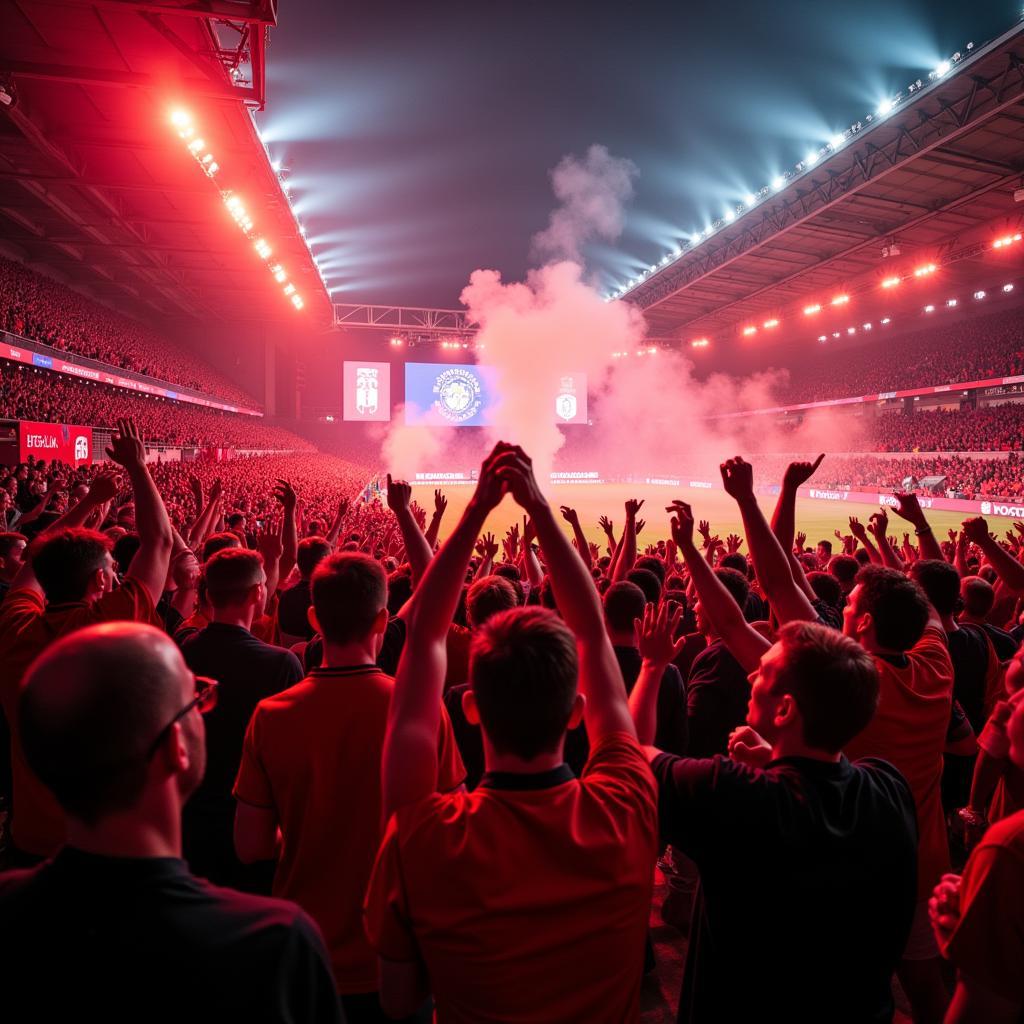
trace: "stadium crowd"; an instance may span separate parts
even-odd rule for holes
[[[122,389],[79,380],[0,359],[0,417],[103,427],[111,427],[119,417],[130,415],[136,420],[150,442],[176,446],[210,446],[270,450],[311,450],[313,446],[292,432],[278,426],[265,423],[260,417],[225,412],[187,403],[139,395]]]
[[[1024,374],[1024,323],[1018,308],[943,325],[935,322],[925,329],[891,338],[884,330],[868,344],[852,348],[835,348],[827,343],[790,366],[788,382],[778,391],[779,402],[788,404],[880,393],[958,382],[966,382]]]
[[[890,415],[875,417],[867,424],[873,449],[890,452],[927,451],[969,452],[984,451],[1019,451],[1024,445],[1024,402],[1008,402],[976,409],[917,411],[911,415]]]
[[[484,462],[471,501],[439,545],[446,496],[421,510],[401,480],[377,495],[357,468],[298,454],[201,467],[148,464],[136,424],[119,420],[106,467],[21,466],[0,490],[24,518],[0,538],[0,699],[10,734],[9,816],[0,886],[0,954],[9,1019],[59,1019],[100,1004],[107,1020],[207,1018],[312,1021],[640,1021],[644,975],[659,970],[648,932],[656,864],[668,891],[659,912],[687,949],[678,1020],[891,1021],[897,1003],[917,1022],[1019,1021],[1024,1010],[1024,787],[1023,532],[999,542],[979,518],[939,542],[913,494],[898,493],[892,514],[914,531],[894,546],[887,512],[810,548],[796,528],[797,487],[829,476],[828,460],[786,464],[770,522],[757,505],[754,468],[739,457],[721,465],[722,485],[738,506],[744,533],[721,539],[690,505],[674,500],[663,513],[633,500],[601,521],[605,545],[588,542],[573,508],[551,509],[522,450],[500,443]],[[502,500],[520,506],[523,522],[496,539],[487,518]],[[58,497],[38,513],[43,487]]]
[[[88,299],[77,292],[10,260],[0,258],[0,329],[63,351],[79,355],[185,387],[249,408],[259,408],[254,398],[183,347],[174,344],[143,325]]]

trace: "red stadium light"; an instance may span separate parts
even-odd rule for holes
[[[743,328],[742,333],[745,336],[751,336],[757,333],[757,327],[752,325]]]
[[[1007,247],[1017,242],[1021,241],[1023,235],[1019,232],[1013,235],[1006,235],[993,241],[993,248],[996,249]]]
[[[780,321],[776,317],[768,320],[763,323],[763,327],[766,329],[770,329],[774,328],[778,326]]]
[[[842,294],[834,297],[831,301],[831,305],[835,307],[844,305],[850,302],[850,298],[848,295]]]
[[[827,335],[822,334],[818,338],[819,343],[823,343],[827,342]]]
[[[696,348],[705,348],[709,347],[709,339],[705,338],[698,338],[691,341],[691,347]]]
[[[914,276],[918,278],[924,277],[936,272],[937,268],[936,264],[930,263],[914,269]]]
[[[806,306],[803,311],[805,315],[812,315],[816,314],[821,311],[821,305],[816,303]]]
[[[902,279],[897,276],[894,276],[883,279],[881,283],[882,288],[887,289],[895,287],[900,284]]]

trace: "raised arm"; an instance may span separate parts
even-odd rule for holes
[[[599,519],[599,525],[605,535],[611,557],[614,559],[618,549],[618,545],[614,533],[613,522],[603,515]]]
[[[560,506],[560,514],[569,524],[573,531],[576,548],[588,570],[592,569],[593,565],[589,545],[583,532],[577,511],[569,506]]]
[[[436,547],[440,525],[447,507],[447,500],[440,489],[435,489],[434,496],[434,511],[432,515],[431,520],[425,532],[425,539],[432,552]]]
[[[349,507],[349,500],[343,497],[339,502],[336,513],[325,538],[332,548],[336,547],[338,538]]]
[[[915,494],[897,492],[894,496],[898,503],[895,509],[896,514],[907,521],[913,526],[917,537],[920,550],[920,558],[924,559],[945,561],[945,557],[930,525],[920,505],[918,498]]]
[[[869,559],[872,564],[881,564],[882,560],[877,548],[870,542],[865,526],[861,523],[857,517],[849,517],[849,526],[855,541],[859,541],[867,552]]]
[[[499,469],[501,479],[507,482],[515,499],[531,518],[546,560],[556,603],[566,624],[575,636],[579,661],[579,687],[586,698],[585,723],[591,744],[595,744],[604,736],[618,732],[635,733],[620,669],[606,631],[601,603],[589,572],[562,530],[535,480],[530,459],[520,448],[514,448],[514,457]]]
[[[644,746],[653,745],[656,734],[658,693],[665,669],[680,653],[685,643],[685,637],[673,641],[684,609],[675,605],[670,614],[669,602],[665,601],[657,608],[652,602],[645,605],[643,619],[636,619],[634,623],[641,659],[641,669],[628,701],[639,741]]]
[[[870,516],[867,528],[875,538],[882,563],[885,567],[893,568],[899,571],[904,571],[905,567],[889,540],[887,533],[889,520],[887,511],[884,507]]]
[[[282,553],[279,564],[279,578],[287,580],[296,564],[298,541],[297,506],[297,494],[289,481],[278,479],[274,492],[275,499],[281,504],[283,511],[282,544]]]
[[[383,816],[386,822],[393,812],[436,791],[438,768],[438,733],[440,726],[442,696],[447,665],[446,639],[459,599],[473,547],[490,511],[500,502],[504,491],[495,470],[508,455],[508,446],[498,445],[483,464],[474,495],[448,539],[428,565],[406,608],[408,631],[396,673],[382,756]],[[389,505],[394,485],[389,479]]]
[[[979,547],[1000,578],[1012,592],[1019,593],[1024,591],[1024,566],[1016,558],[1003,548],[989,532],[987,523],[981,516],[965,521],[962,525],[967,538]]]
[[[133,419],[120,419],[111,440],[111,447],[107,449],[107,456],[122,466],[131,482],[136,511],[136,524],[140,545],[126,573],[127,577],[134,579],[147,589],[154,604],[160,600],[166,582],[170,557],[173,545],[173,531],[164,503],[145,463],[145,447]]]
[[[691,508],[687,503],[676,501],[665,510],[674,513],[671,519],[672,536],[689,571],[704,613],[731,653],[746,671],[751,672],[758,666],[761,656],[772,645],[745,620],[742,610],[695,546],[693,538],[694,519]]]
[[[644,503],[644,500],[628,499],[625,504],[626,523],[620,549],[616,551],[616,560],[612,579],[614,583],[625,579],[634,566],[637,554],[637,513]]]
[[[395,481],[387,474],[387,504],[394,514],[406,548],[406,556],[410,566],[414,589],[419,584],[433,555],[433,551],[413,513],[410,505],[411,493],[411,486],[405,481]]]
[[[817,621],[817,616],[807,596],[794,579],[788,556],[770,528],[757,502],[754,492],[752,467],[741,458],[737,457],[722,464],[721,471],[725,490],[733,497],[739,507],[756,575],[767,596],[780,625],[790,621]]]

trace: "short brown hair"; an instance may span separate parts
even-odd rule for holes
[[[837,753],[871,721],[877,707],[879,692],[878,672],[874,660],[858,642],[827,626],[809,622],[790,622],[783,626],[778,635],[784,653],[772,687],[773,691],[792,695],[802,715],[805,742],[816,749]]]
[[[39,541],[39,546],[32,554],[33,570],[49,604],[80,601],[84,598],[90,579],[104,564],[104,557],[111,549],[111,542],[105,535],[86,528],[74,527],[64,529]]]
[[[375,559],[360,553],[343,552],[332,555],[320,562],[313,574],[311,584],[312,601],[322,635],[326,641],[341,644],[363,639],[369,634],[376,618],[387,605],[387,578],[381,566]]]
[[[518,598],[515,590],[510,581],[500,576],[492,574],[475,581],[470,587],[466,599],[466,611],[469,624],[474,628],[478,628],[494,615],[518,607]]]
[[[543,752],[554,750],[566,731],[577,691],[578,661],[574,636],[556,614],[542,607],[514,608],[493,616],[473,636],[470,651],[469,676],[484,731],[496,750],[528,760]]]
[[[226,548],[216,553],[207,563],[203,572],[208,600],[215,609],[244,603],[253,587],[259,584],[263,564],[262,557],[258,552],[235,548]]]

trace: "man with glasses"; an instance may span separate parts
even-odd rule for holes
[[[57,641],[29,667],[19,704],[18,721],[26,759],[38,779],[51,791],[65,814],[68,843],[54,858],[33,869],[0,875],[0,961],[4,966],[4,1000],[8,1008],[31,1006],[33,1019],[68,1019],[99,1011],[106,1020],[178,1020],[209,1016],[267,1021],[337,1021],[340,1015],[326,952],[314,922],[292,903],[244,895],[192,877],[181,857],[181,808],[202,777],[205,764],[205,733],[200,715],[216,703],[216,682],[190,673],[175,645],[157,629],[132,622],[90,626]]]

